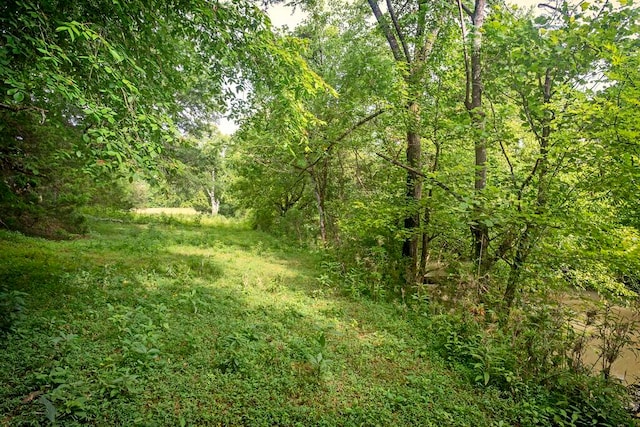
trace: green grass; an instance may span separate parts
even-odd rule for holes
[[[48,241],[0,231],[0,288],[25,294],[24,313],[0,343],[0,425],[80,424],[141,426],[166,425],[320,425],[324,426],[369,425],[474,426],[510,424],[510,403],[490,387],[479,387],[424,350],[427,335],[401,305],[351,299],[316,278],[322,275],[319,256],[233,222],[165,217],[132,217],[120,222],[93,219],[91,236],[71,241]]]

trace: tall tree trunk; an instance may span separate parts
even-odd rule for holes
[[[463,8],[470,17],[472,25],[472,41],[470,59],[468,57],[465,48],[466,90],[465,106],[471,118],[473,128],[474,148],[475,159],[474,188],[476,199],[473,210],[472,224],[470,228],[473,241],[473,254],[478,276],[484,279],[490,266],[490,259],[487,252],[489,243],[489,227],[484,223],[480,221],[480,215],[483,210],[482,195],[487,183],[487,144],[485,134],[485,114],[482,108],[483,81],[482,76],[482,27],[484,22],[486,9],[486,0],[475,0],[475,6],[473,11],[466,9],[462,4],[461,0],[458,1],[463,36],[467,37],[464,23]]]
[[[406,197],[408,213],[404,220],[404,227],[407,236],[403,243],[402,254],[407,263],[403,291],[405,295],[417,281],[419,271],[420,215],[420,203],[422,196],[420,119],[419,102],[423,92],[421,86],[423,81],[424,67],[427,58],[431,52],[440,28],[427,31],[427,24],[428,2],[421,0],[418,5],[419,12],[415,33],[410,36],[405,31],[412,26],[403,28],[397,14],[397,9],[391,0],[385,0],[388,18],[384,17],[377,0],[367,0],[374,16],[387,41],[392,54],[396,62],[406,71],[405,78],[409,94],[407,106],[408,125],[406,131],[407,142],[406,151],[407,168],[406,187]]]
[[[403,254],[408,264],[406,268],[405,286],[413,286],[416,282],[418,278],[419,245],[420,237],[418,231],[420,227],[420,215],[419,204],[422,197],[422,178],[415,171],[420,171],[421,165],[421,141],[420,136],[417,131],[419,111],[417,103],[414,102],[409,105],[410,122],[414,122],[407,134],[407,141],[406,158],[408,166],[416,170],[407,170],[406,187],[407,206],[409,207],[409,212],[404,221],[404,226],[405,230],[408,234],[403,244]]]
[[[475,133],[474,143],[475,159],[475,168],[474,189],[478,198],[475,205],[474,220],[471,227],[474,243],[474,255],[478,268],[479,277],[484,277],[489,268],[489,257],[487,253],[489,242],[489,230],[487,225],[478,221],[482,207],[482,193],[486,187],[487,175],[487,152],[486,139],[484,135],[485,125],[485,114],[482,108],[482,94],[483,90],[481,52],[482,42],[482,36],[481,29],[483,25],[486,4],[484,0],[476,0],[476,4],[473,19],[474,30],[471,57],[471,73],[472,77],[471,92],[471,102],[468,108],[471,114]]]
[[[211,216],[215,216],[219,213],[219,209],[220,203],[215,194],[215,170],[212,170],[211,175],[211,188],[207,189],[207,193],[208,193],[210,199],[211,209]]]
[[[422,245],[420,257],[419,274],[419,278],[421,283],[426,283],[427,267],[428,260],[430,251],[430,244],[431,238],[428,233],[427,229],[429,225],[431,212],[429,206],[425,207],[422,225],[423,230],[422,235]],[[429,199],[431,196],[431,191],[429,191]]]
[[[433,237],[429,235],[429,227],[431,219],[431,209],[430,202],[433,196],[433,186],[430,186],[426,196],[422,228],[422,248],[421,252],[419,273],[422,283],[427,283],[427,266],[430,253],[430,244]],[[431,160],[426,163],[431,163],[430,172],[434,173],[438,171],[441,151],[441,145],[439,139],[438,133],[440,126],[440,109],[439,107],[440,101],[439,97],[435,97],[435,112],[433,120],[432,140],[435,146],[435,152]],[[441,81],[438,82],[438,94],[442,88]]]
[[[421,177],[414,172],[408,170],[406,180],[406,198],[409,211],[404,220],[404,228],[407,234],[402,246],[402,255],[406,262],[405,279],[403,290],[403,296],[415,284],[418,272],[419,238],[417,231],[420,225],[420,214],[418,210],[418,206],[421,196]],[[379,6],[377,0],[368,0],[371,10],[386,38],[392,54],[396,62],[405,66],[411,64],[412,59],[396,16],[393,5],[390,0],[386,0],[386,6],[392,25],[385,19]],[[408,124],[406,135],[407,139],[406,156],[408,166],[416,170],[420,169],[421,145],[419,131],[419,108],[416,98],[411,98],[407,106]],[[405,79],[409,87],[409,91],[413,95],[415,91],[413,78],[417,68],[413,67]]]

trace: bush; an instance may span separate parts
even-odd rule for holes
[[[579,426],[599,425],[604,426],[633,425],[624,405],[626,393],[625,388],[614,380],[591,375],[578,364],[572,362],[570,358],[575,336],[571,333],[565,315],[549,304],[529,307],[527,311],[513,314],[518,319],[502,329],[490,324],[484,328],[471,313],[424,314],[422,324],[431,340],[426,347],[432,352],[439,355],[447,364],[476,386],[497,389],[503,397],[513,402],[512,423],[519,425]]]

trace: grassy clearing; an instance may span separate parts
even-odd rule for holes
[[[178,220],[165,217],[123,223],[100,221],[91,224],[92,236],[74,241],[54,242],[8,233],[0,234],[0,276],[5,286],[26,294],[26,315],[6,338],[0,375],[0,405],[3,425],[37,424],[53,418],[64,424],[81,423],[137,425],[297,425],[395,424],[450,425],[488,424],[497,415],[487,411],[481,395],[414,352],[419,346],[410,326],[396,307],[339,298],[332,289],[318,286],[317,259],[311,254],[301,254],[268,237],[233,223],[203,223],[196,218]]]
[[[92,235],[78,240],[53,242],[0,231],[0,280],[16,299],[24,298],[25,313],[2,340],[0,376],[0,425],[39,425],[52,421],[64,425],[367,425],[479,426],[497,425],[513,416],[509,401],[499,397],[497,390],[474,386],[425,349],[426,334],[401,306],[349,299],[318,279],[319,254],[307,253],[233,222],[204,220],[200,217],[136,217],[118,221],[92,221]]]

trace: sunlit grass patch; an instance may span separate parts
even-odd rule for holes
[[[495,398],[470,389],[441,367],[436,366],[413,351],[420,346],[409,322],[395,306],[352,300],[317,282],[319,259],[238,224],[204,225],[168,221],[152,217],[120,222],[94,220],[90,237],[66,242],[49,242],[8,233],[0,234],[0,273],[5,283],[25,292],[25,316],[14,323],[1,354],[9,362],[0,367],[0,409],[2,426],[46,422],[55,407],[55,420],[64,425],[91,423],[101,425],[359,425],[364,424],[427,425],[488,425],[494,414],[485,411],[481,398]]]

